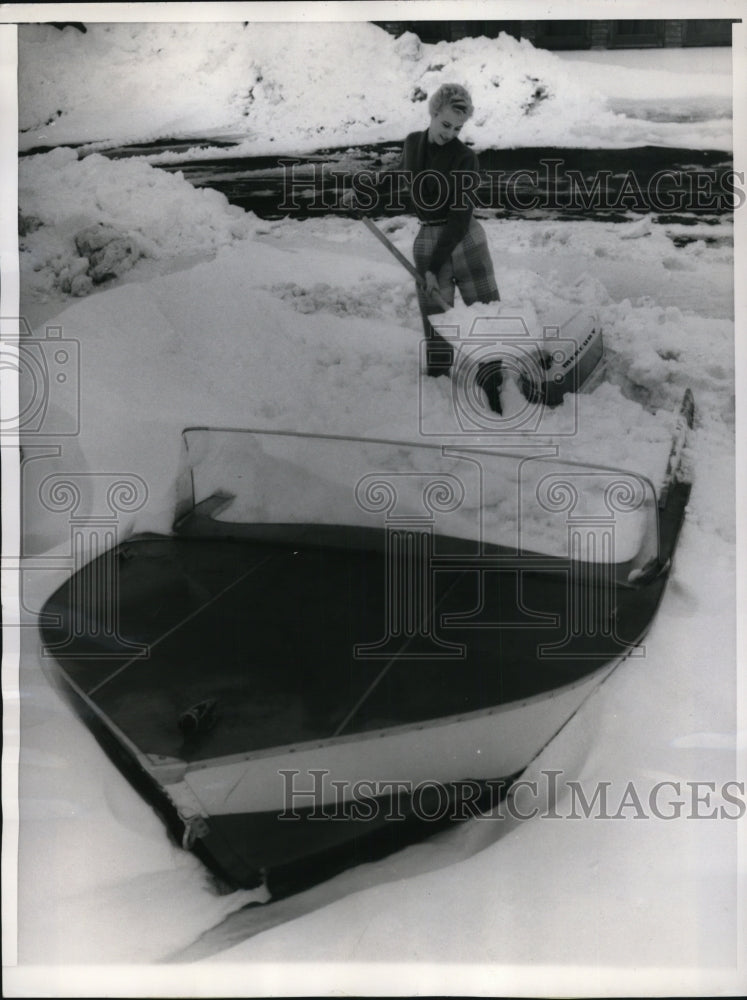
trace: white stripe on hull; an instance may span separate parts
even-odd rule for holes
[[[351,797],[355,782],[407,781],[412,788],[422,782],[440,782],[507,777],[524,769],[617,664],[607,664],[577,683],[492,710],[476,712],[415,726],[374,732],[314,745],[304,744],[249,758],[220,759],[189,766],[181,781],[164,785],[175,804],[193,810],[197,799],[205,816],[281,810],[292,805],[284,800],[291,781],[281,771],[297,771],[292,788],[303,790],[319,789],[320,780],[309,774],[314,770],[326,771],[322,791],[315,804],[332,803]],[[297,799],[296,808],[314,804],[311,798]],[[334,788],[332,781],[344,782],[347,795]]]

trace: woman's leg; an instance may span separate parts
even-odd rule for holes
[[[501,300],[495,277],[493,263],[482,226],[473,217],[466,235],[454,250],[452,257],[454,277],[462,298],[466,305],[471,305],[477,302],[487,303]]]
[[[478,222],[473,219],[466,235],[455,250],[452,256],[455,278],[462,298],[466,305],[471,305],[477,302],[488,303],[501,300],[495,278],[493,265],[484,231]],[[502,413],[500,395],[503,379],[501,357],[487,358],[478,365],[475,378],[477,383],[486,394],[491,409],[495,412]]]

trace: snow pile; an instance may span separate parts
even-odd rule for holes
[[[54,289],[75,295],[87,294],[95,283],[124,274],[139,257],[159,259],[199,253],[205,256],[251,232],[251,216],[229,203],[224,195],[210,188],[196,189],[178,173],[172,175],[137,160],[113,161],[95,153],[80,161],[73,150],[63,148],[21,159],[19,167],[19,208],[21,228],[20,264],[27,293],[43,294]]]
[[[469,38],[452,43],[423,44],[412,32],[396,38],[370,23],[232,23],[214,24],[88,24],[85,35],[70,26],[61,32],[48,25],[21,26],[19,44],[21,149],[68,143],[112,143],[180,136],[237,138],[239,154],[285,153],[336,145],[397,139],[427,123],[427,99],[442,82],[462,82],[471,89],[476,111],[463,136],[479,148],[515,146],[624,146],[654,143],[731,148],[730,121],[717,116],[713,122],[653,122],[617,113],[608,108],[605,80],[582,64],[577,65],[502,33],[497,39]],[[689,85],[692,75],[654,70],[638,76],[636,91],[653,92],[659,87],[683,97],[702,93],[702,78]],[[731,97],[730,76],[724,71],[713,73],[707,89],[728,119]]]

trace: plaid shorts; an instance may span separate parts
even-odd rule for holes
[[[468,305],[478,302],[490,302],[499,300],[500,296],[496,283],[492,262],[483,228],[473,217],[466,235],[455,248],[450,258],[442,267],[437,275],[442,296],[452,306],[454,302],[454,283],[458,286],[463,302]],[[443,227],[422,225],[417,234],[413,249],[415,265],[420,272],[424,274]],[[417,291],[421,312],[424,317],[441,311],[439,307],[427,299],[418,284]]]

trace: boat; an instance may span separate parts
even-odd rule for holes
[[[229,888],[266,885],[273,899],[490,808],[611,672],[639,649],[664,592],[691,488],[681,470],[685,427],[693,422],[689,389],[665,475],[658,485],[641,473],[561,461],[546,448],[499,448],[499,442],[449,445],[231,428],[187,427],[171,533],[134,533],[83,565],[47,600],[39,623],[56,680],[107,752],[161,816],[172,836]]]

